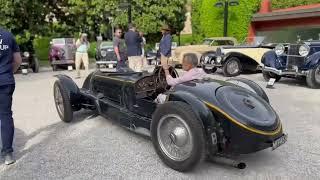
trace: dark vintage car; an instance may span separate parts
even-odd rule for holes
[[[215,52],[210,52],[203,54],[200,60],[200,63],[205,71],[208,73],[213,73],[219,68],[221,68],[225,76],[230,77],[239,75],[242,71],[249,71],[254,72],[261,69],[262,65],[261,61],[264,54],[274,48],[276,44],[272,43],[265,42],[265,37],[261,36],[246,38],[242,44],[234,46],[221,46],[217,48]]]
[[[71,122],[73,118],[73,113],[83,108],[92,110],[106,118],[116,122],[130,130],[150,136],[157,154],[166,165],[178,171],[189,171],[198,164],[204,156],[213,157],[234,154],[244,154],[256,152],[270,147],[274,149],[286,142],[287,135],[283,133],[283,128],[279,117],[269,103],[269,99],[263,89],[253,82],[245,79],[230,79],[226,81],[215,80],[207,78],[185,82],[172,88],[167,85],[163,69],[157,66],[153,73],[145,73],[128,71],[123,73],[115,72],[104,72],[97,70],[89,75],[80,89],[71,78],[65,75],[57,75],[58,80],[54,83],[54,98],[57,111],[61,119],[66,122]],[[155,103],[155,99],[161,93],[167,94],[166,101],[162,104]],[[179,76],[173,67],[169,71],[173,77]],[[239,163],[237,168],[244,168]]]
[[[264,64],[263,71],[263,76],[267,82],[270,78],[274,78],[277,82],[283,77],[295,78],[298,77],[306,77],[307,85],[311,88],[320,88],[320,40],[312,41],[307,41],[294,44],[280,44],[276,46],[274,50],[266,53],[263,58],[262,63]]]
[[[20,52],[21,52],[22,62],[19,68],[19,70],[21,70],[23,74],[27,74],[29,69],[33,69],[32,70],[34,73],[38,73],[39,71],[39,61],[35,53],[33,46],[32,41],[29,42],[21,44],[19,44]]]
[[[75,39],[73,38],[55,38],[50,42],[51,46],[49,52],[49,61],[53,69],[53,71],[55,71],[59,68],[57,67],[64,67],[64,68],[71,65],[72,66],[74,67],[75,65],[75,54],[76,50]]]
[[[109,41],[105,41],[100,43],[99,43],[96,49],[96,54],[95,56],[96,60],[96,64],[97,68],[103,68],[101,67],[111,68],[115,68],[117,64],[117,59],[116,55],[114,51],[113,44],[113,42]]]

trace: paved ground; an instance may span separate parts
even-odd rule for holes
[[[205,162],[201,163],[194,171],[187,173],[179,173],[165,166],[156,155],[150,140],[130,132],[99,116],[90,118],[91,113],[84,111],[75,114],[75,122],[68,124],[61,122],[54,106],[52,86],[55,80],[53,74],[64,73],[74,77],[74,72],[63,71],[55,72],[43,69],[41,73],[25,75],[17,74],[15,78],[17,82],[13,107],[16,128],[15,145],[17,163],[9,167],[0,164],[0,179],[127,179],[319,179],[320,175],[320,118],[320,90],[308,89],[303,81],[285,79],[275,85],[275,89],[265,89],[273,106],[281,118],[285,131],[290,135],[287,143],[273,152],[269,149],[254,154],[240,156],[240,160],[246,162],[248,167],[244,170],[240,170],[227,166]],[[255,81],[264,87],[265,83],[261,74],[247,74],[242,76]],[[219,74],[213,78],[226,79]],[[76,82],[82,84],[84,77]]]

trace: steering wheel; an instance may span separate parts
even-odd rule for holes
[[[165,89],[165,90],[169,90],[170,88],[171,87],[167,84],[165,72],[162,66],[158,66],[158,69],[159,67],[157,74],[158,74],[157,78],[157,82],[161,85],[159,86]],[[169,70],[169,74],[174,78],[180,77],[179,76],[177,72],[174,67],[170,66],[168,70]]]

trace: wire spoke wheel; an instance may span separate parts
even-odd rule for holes
[[[193,137],[191,133],[190,128],[182,118],[176,115],[170,114],[165,116],[160,120],[158,127],[157,134],[159,141],[160,146],[163,152],[171,159],[177,161],[182,161],[188,158],[190,155],[192,151],[193,147]]]

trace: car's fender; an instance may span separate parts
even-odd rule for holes
[[[58,79],[62,85],[66,90],[70,99],[71,104],[77,104],[81,98],[80,91],[77,85],[69,76],[61,74],[57,75],[54,76],[58,78]]]
[[[177,92],[170,93],[168,99],[168,101],[181,101],[191,106],[192,110],[195,112],[199,119],[201,119],[205,129],[215,126],[215,119],[212,113],[204,103],[196,97],[190,93],[182,91],[175,91]]]
[[[271,50],[270,49],[262,48],[237,48],[233,49],[224,49],[223,52],[225,54],[224,59],[225,60],[231,57],[238,57],[241,62],[244,63],[244,62],[248,63],[252,63],[260,65],[262,65],[261,60],[262,60],[262,56],[267,52]]]
[[[263,55],[262,60],[261,62],[266,66],[274,68],[278,68],[277,69],[281,67],[282,66],[281,63],[280,57],[276,55],[275,51],[272,50],[267,52]]]
[[[308,57],[308,59],[306,63],[306,67],[310,68],[311,69],[315,68],[316,66],[320,64],[320,52],[317,52]]]

